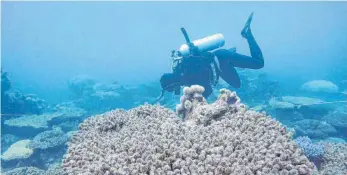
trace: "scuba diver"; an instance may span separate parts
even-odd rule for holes
[[[201,85],[206,89],[203,94],[206,99],[212,92],[212,87],[216,86],[220,77],[235,88],[240,88],[241,82],[238,74],[236,71],[235,67],[254,69],[259,69],[265,66],[262,52],[254,38],[250,26],[253,16],[252,12],[241,32],[242,37],[247,39],[250,49],[251,56],[248,56],[236,53],[236,48],[228,49],[219,49],[212,52],[211,51],[224,45],[225,42],[222,34],[217,34],[191,42],[185,29],[181,27],[181,30],[187,42],[181,46],[178,51],[172,51],[172,56],[173,60],[172,67],[172,73],[166,73],[162,75],[160,80],[162,91],[156,102],[161,99],[165,91],[171,92],[175,92],[176,95],[179,95],[181,86]]]

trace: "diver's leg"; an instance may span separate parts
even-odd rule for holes
[[[246,24],[241,33],[242,36],[247,39],[250,49],[251,57],[233,52],[228,50],[222,49],[215,51],[214,53],[219,60],[223,59],[227,59],[229,63],[230,66],[233,66],[242,68],[259,69],[263,67],[264,65],[264,61],[261,49],[254,38],[250,28],[250,24],[252,19],[252,13],[251,15],[246,23]]]
[[[254,38],[254,37],[251,30],[250,25],[252,21],[253,15],[253,13],[252,12],[248,19],[244,27],[241,32],[242,37],[243,37],[248,40],[247,41],[249,45],[250,49],[250,51],[252,58],[257,59],[253,62],[257,62],[255,64],[261,65],[257,67],[263,67],[264,65],[264,61],[263,57],[262,52],[259,46]]]
[[[235,68],[229,63],[229,59],[224,57],[221,57],[219,60],[220,75],[223,80],[227,82],[227,83],[235,88],[239,88],[241,86],[241,82],[238,74]]]
[[[218,60],[220,65],[223,64],[221,60],[227,59],[227,63],[229,67],[250,68],[248,69],[259,69],[263,67],[264,65],[264,61],[263,59],[251,57],[244,55],[232,52],[227,51],[229,50],[224,49],[220,49],[215,52],[215,54]]]
[[[263,57],[262,52],[253,35],[251,31],[250,26],[247,25],[246,27],[246,31],[245,34],[243,29],[242,33],[241,33],[244,38],[246,38],[249,46],[251,55],[253,57],[249,58],[248,57],[249,61],[248,64],[246,61],[246,64],[252,65],[251,66],[250,68],[258,69],[263,67],[264,65],[264,61]]]

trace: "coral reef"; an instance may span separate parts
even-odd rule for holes
[[[318,139],[323,139],[329,137],[336,136],[337,134],[337,130],[332,126],[326,122],[318,120],[310,119],[305,119],[293,123],[297,136],[307,136],[311,138]]]
[[[283,96],[281,97],[274,97],[270,99],[269,103],[269,107],[267,111],[272,115],[277,117],[282,122],[286,124],[286,121],[291,122],[295,122],[299,120],[308,119],[313,119],[320,120],[322,116],[329,114],[332,111],[334,111],[335,107],[333,103],[328,102],[315,98],[306,97],[298,96]]]
[[[2,96],[2,102],[1,109],[3,114],[7,114],[7,115],[11,114],[15,115],[22,114],[41,114],[46,107],[46,105],[45,101],[37,97],[36,95],[32,94],[23,94],[19,92],[14,90],[15,91],[9,91],[5,92]]]
[[[11,82],[6,72],[1,71],[1,113],[4,114],[3,116],[7,117],[16,115],[21,114],[41,114],[46,107],[46,105],[45,101],[37,97],[36,95],[32,94],[23,94],[20,92],[15,90],[11,90],[12,86]]]
[[[42,169],[40,169],[36,167],[30,166],[15,168],[11,170],[3,172],[2,174],[5,175],[64,175],[63,169],[62,168],[60,164],[52,164],[46,171]]]
[[[326,113],[334,108],[334,105],[331,103],[329,103],[319,99],[307,97],[293,96],[281,96],[283,97],[273,98],[269,101],[269,105],[273,108],[275,109],[288,110],[294,110],[309,114],[322,114]]]
[[[346,175],[347,171],[347,144],[335,143],[326,143],[328,142],[324,143],[325,151],[324,149],[325,153],[323,159],[324,161],[321,167],[320,171],[321,175]]]
[[[29,157],[33,154],[33,150],[29,147],[30,140],[22,140],[13,144],[3,153],[1,157],[3,161],[9,161],[17,159],[25,159]]]
[[[300,147],[304,152],[307,157],[309,158],[322,157],[324,153],[324,146],[322,144],[318,144],[312,143],[311,139],[309,137],[305,136],[301,137],[299,137],[295,139],[295,141]]]
[[[45,173],[45,175],[63,175],[64,173],[64,172],[62,168],[60,163],[56,163],[58,164],[54,164],[50,166],[49,167]]]
[[[3,152],[8,149],[9,146],[16,142],[20,140],[17,136],[9,134],[3,134],[5,135],[1,135],[1,151]]]
[[[344,139],[336,137],[329,137],[324,140],[325,142],[334,143],[343,143],[343,144],[347,143]]]
[[[321,119],[323,120],[335,127],[343,136],[347,138],[347,108],[345,107],[338,109],[330,112],[330,113],[326,115]]]
[[[48,122],[54,118],[59,116],[59,114],[55,113],[44,113],[46,114],[38,115],[25,115],[21,117],[7,120],[4,123],[4,132],[9,133],[16,135],[25,137],[29,137],[37,135],[37,134],[46,130],[50,128]]]
[[[10,79],[8,78],[8,74],[7,72],[3,72],[1,68],[1,95],[2,95],[7,91],[11,89],[12,85]]]
[[[2,168],[9,169],[20,167],[33,166],[42,169],[47,169],[51,165],[55,163],[61,162],[63,156],[66,151],[67,147],[65,143],[67,142],[68,136],[62,131],[58,128],[53,129],[55,130],[47,131],[43,132],[39,134],[31,140],[26,140],[17,142],[7,149],[7,151],[3,153],[2,158]]]
[[[269,102],[269,106],[273,109],[278,110],[276,109],[283,110],[294,110],[296,106],[294,104],[287,102],[276,100],[275,98],[271,98]]]
[[[302,106],[310,106],[323,104],[326,103],[322,100],[314,98],[306,97],[290,96],[282,96],[281,99],[283,102],[293,103],[291,104]]]
[[[47,122],[51,123],[49,124],[57,124],[69,121],[80,121],[84,120],[87,115],[87,111],[81,108],[77,107],[75,103],[71,102],[65,102],[67,103],[62,103],[55,106],[52,111],[59,116],[53,118]]]
[[[133,93],[128,89],[120,85],[115,82],[111,84],[102,84],[96,83],[90,79],[81,77],[77,77],[70,80],[69,88],[75,95],[76,99],[73,104],[77,107],[85,109],[89,112],[96,113],[101,113],[117,108],[129,108],[135,105],[134,104]]]
[[[53,126],[53,127],[57,127],[61,128],[64,132],[69,132],[78,130],[78,126],[80,122],[76,120],[72,120],[70,121],[66,121],[59,124]]]
[[[7,120],[4,123],[4,132],[14,134],[20,136],[29,137],[34,136],[43,131],[48,130],[54,125],[58,125],[61,123],[71,121],[82,121],[86,115],[86,111],[73,105],[69,103],[62,104],[56,105],[53,111],[39,115],[24,115],[24,116]]]
[[[316,165],[316,167],[320,168],[323,161],[324,149],[324,145],[321,143],[313,143],[309,137],[305,136],[303,137],[299,137],[294,140],[299,146],[302,149],[305,154],[309,159],[312,162]]]
[[[310,81],[303,84],[300,89],[304,91],[312,92],[325,93],[337,93],[339,90],[338,86],[331,82],[326,80],[312,80],[314,81]]]
[[[96,84],[94,80],[91,78],[87,76],[81,75],[79,75],[72,78],[68,81],[68,86],[70,91],[78,98],[90,93],[93,91],[93,86]]]
[[[60,128],[56,128],[56,129],[50,131],[46,131],[41,133],[34,137],[34,138],[29,145],[31,149],[45,149],[52,148],[63,145],[64,144],[67,142],[68,138],[65,134]]]
[[[80,125],[80,130],[72,137],[67,153],[64,157],[62,166],[66,174],[180,174],[303,174],[312,174],[314,167],[291,138],[291,134],[286,132],[286,128],[278,122],[263,114],[248,110],[240,103],[236,94],[224,89],[217,101],[212,104],[207,104],[201,95],[202,87],[194,87],[186,88],[177,112],[183,115],[183,119],[179,118],[173,111],[159,106],[145,105],[127,111],[117,110],[89,118]]]
[[[241,81],[242,79],[242,84],[241,88],[237,89],[237,92],[239,96],[247,105],[252,106],[260,104],[264,104],[262,103],[269,101],[272,97],[281,95],[280,94],[278,90],[279,90],[279,83],[278,81],[273,79],[266,73],[260,70],[254,70],[240,69],[236,70],[238,71]],[[226,86],[221,87],[223,88],[233,88],[228,85]]]
[[[19,167],[21,168],[16,168],[9,171],[4,172],[3,175],[42,175],[46,172],[45,171],[35,167]]]

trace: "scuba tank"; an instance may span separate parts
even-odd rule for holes
[[[220,33],[215,34],[201,39],[195,40],[191,42],[187,33],[185,29],[181,27],[181,32],[182,32],[185,38],[186,42],[185,44],[182,44],[178,50],[172,50],[172,54],[171,55],[172,59],[171,70],[173,71],[176,66],[180,63],[183,57],[187,57],[193,55],[199,55],[199,53],[208,52],[206,51],[211,51],[220,47],[224,46],[225,42],[224,36]]]
[[[181,30],[186,40],[186,43],[181,45],[177,52],[181,56],[190,56],[188,55],[192,54],[192,49],[196,49],[195,52],[200,52],[200,53],[204,52],[211,51],[220,47],[224,46],[225,42],[224,36],[220,33],[215,34],[201,39],[195,40],[191,42],[184,28],[181,28]]]

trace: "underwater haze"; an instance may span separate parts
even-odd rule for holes
[[[20,174],[38,175],[89,174],[252,174],[316,174],[347,175],[347,2],[153,2],[1,2],[1,172],[7,175]],[[264,66],[256,69],[236,68],[236,76],[240,77],[241,87],[237,88],[222,75],[210,94],[204,95],[209,90],[202,84],[188,82],[175,89],[164,85],[162,79],[172,71],[172,50],[178,50],[186,41],[181,28],[186,30],[191,41],[219,33],[223,34],[225,41],[224,49],[236,48],[237,53],[249,56],[244,59],[263,55]],[[241,32],[252,12],[253,16],[250,26],[254,38],[241,36]],[[260,46],[260,53],[249,50],[254,46],[254,40]],[[212,67],[217,71],[223,72],[221,65]],[[234,150],[230,157],[220,154]],[[213,58],[222,64],[221,60],[216,53]],[[197,63],[192,72],[197,71],[199,67]]]
[[[33,93],[53,102],[60,100],[65,96],[52,97],[53,94],[64,94],[67,90],[66,80],[77,74],[85,74],[103,82],[111,82],[116,81],[123,84],[134,84],[152,81],[158,81],[162,73],[169,71],[171,50],[176,49],[185,41],[179,29],[184,26],[191,38],[196,39],[220,32],[225,36],[226,43],[224,48],[235,47],[240,53],[249,54],[247,43],[240,35],[241,30],[250,13],[254,11],[254,19],[252,25],[253,32],[263,52],[266,62],[263,70],[273,75],[279,76],[278,79],[290,85],[301,83],[306,80],[324,78],[347,62],[346,54],[347,46],[347,6],[345,2],[101,2],[2,2],[2,68],[10,73],[13,81],[23,91]]]

